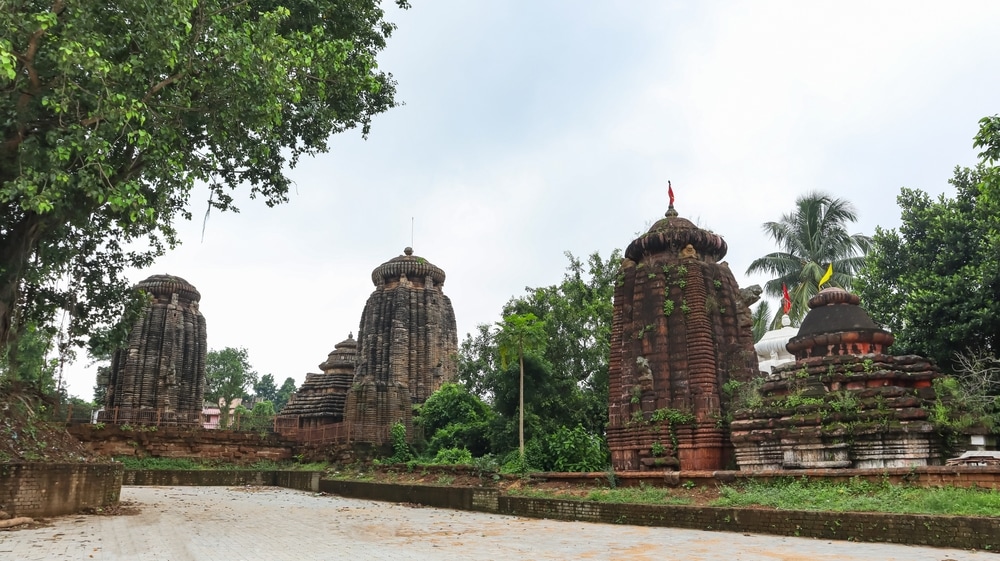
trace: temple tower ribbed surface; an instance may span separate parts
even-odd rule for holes
[[[444,383],[456,378],[458,342],[455,315],[450,299],[443,293],[444,271],[423,258],[413,255],[412,248],[406,248],[403,254],[382,264],[371,273],[375,289],[367,301],[360,321],[358,361],[354,384],[348,395],[346,419],[352,426],[352,434],[381,431],[397,422],[404,423],[412,435],[412,406],[423,402]]]
[[[136,288],[148,294],[150,299],[131,331],[126,346],[116,351],[113,356],[103,417],[140,422],[166,421],[199,422],[201,414],[205,387],[205,362],[207,351],[205,318],[199,310],[200,294],[195,287],[182,278],[169,275],[154,275],[137,284]]]
[[[320,373],[308,373],[303,384],[292,396],[280,413],[281,417],[298,417],[298,428],[316,428],[343,421],[347,396],[354,378],[357,359],[358,344],[351,333],[348,338],[336,344],[334,350],[329,353],[326,361],[319,365]]]
[[[611,339],[608,442],[615,470],[661,469],[665,468],[695,470],[724,468],[731,460],[732,448],[724,425],[729,401],[723,390],[729,380],[747,381],[758,371],[750,326],[745,320],[747,305],[727,264],[719,261],[727,253],[726,243],[720,236],[699,228],[677,214],[672,205],[665,216],[626,248],[615,292]]]

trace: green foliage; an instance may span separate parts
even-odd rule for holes
[[[5,348],[0,345],[0,382],[17,382],[33,389],[41,395],[54,395],[57,389],[56,374],[59,365],[59,359],[49,355],[56,343],[56,329],[50,326],[39,326],[33,323],[26,326],[14,345]]]
[[[752,330],[754,343],[758,342],[770,328],[773,322],[772,311],[771,313],[770,305],[767,300],[761,300],[752,311]]]
[[[521,454],[519,450],[514,450],[505,456],[500,469],[500,473],[507,474],[513,474],[524,475],[532,470],[527,461],[525,454]]]
[[[155,2],[124,0],[114,2],[50,3],[26,2],[6,3],[0,13],[0,112],[0,248],[0,351],[13,344],[28,325],[49,325],[60,307],[70,312],[69,334],[75,343],[90,334],[107,349],[124,333],[107,327],[117,324],[131,292],[124,271],[147,267],[177,241],[173,224],[178,217],[191,218],[186,204],[196,183],[209,186],[211,208],[235,210],[232,191],[239,188],[273,206],[286,200],[291,182],[287,173],[303,156],[327,150],[330,135],[358,127],[367,135],[373,117],[396,105],[393,78],[378,68],[376,58],[393,30],[376,0],[331,1],[291,0],[281,3],[164,0]]]
[[[653,412],[650,419],[652,423],[666,422],[672,425],[692,424],[695,420],[695,416],[690,413],[670,408],[660,408]]]
[[[996,490],[971,489],[948,487],[915,487],[890,483],[886,480],[873,482],[853,477],[848,483],[836,483],[824,480],[810,480],[806,478],[766,480],[750,480],[740,484],[722,486],[721,497],[714,505],[724,507],[761,506],[791,510],[813,510],[847,512],[884,512],[906,514],[928,514],[982,516],[1000,516],[1000,493]]]
[[[227,347],[221,350],[211,350],[207,353],[205,367],[206,382],[205,399],[214,403],[220,403],[220,428],[228,428],[230,424],[230,410],[232,402],[237,398],[243,397],[247,390],[256,382],[257,376],[250,365],[246,349],[240,348]]]
[[[432,462],[433,464],[442,465],[473,465],[473,456],[471,452],[464,448],[449,448],[438,450]]]
[[[391,464],[400,464],[405,463],[413,459],[413,453],[407,441],[407,432],[406,427],[403,423],[397,422],[390,428],[390,437],[392,445],[393,455],[386,459],[385,462]]]
[[[847,233],[847,225],[858,220],[854,206],[846,200],[834,198],[824,193],[814,192],[797,198],[794,212],[783,215],[778,222],[765,222],[762,229],[778,246],[780,250],[754,260],[747,269],[747,274],[766,273],[776,275],[764,285],[766,295],[781,298],[783,285],[788,287],[792,303],[789,318],[797,325],[808,310],[806,301],[818,292],[818,282],[832,262],[834,273],[830,285],[851,289],[852,278],[861,267],[871,242],[867,236]],[[780,314],[774,320],[780,321]]]
[[[487,404],[460,384],[446,383],[420,406],[417,421],[429,439],[428,452],[434,454],[441,449],[462,448],[470,450],[474,456],[489,453],[489,433],[494,414]]]
[[[551,434],[534,437],[526,446],[526,457],[528,465],[544,471],[585,472],[604,471],[610,463],[610,456],[603,438],[588,432],[582,426],[578,425],[573,428],[561,427]]]
[[[115,457],[115,461],[122,463],[125,470],[195,470],[210,469],[207,465],[199,461],[186,458],[148,457],[139,458],[132,456]]]
[[[280,412],[285,406],[296,391],[297,387],[295,381],[292,377],[287,377],[284,381],[282,385],[278,390],[274,402],[274,408],[276,412]]]
[[[947,370],[954,370],[958,352],[1000,349],[1000,238],[1000,200],[986,196],[986,181],[996,171],[981,165],[974,169],[957,167],[949,183],[955,188],[954,198],[940,196],[935,200],[922,191],[903,188],[897,200],[901,210],[901,226],[893,230],[876,229],[871,250],[859,277],[858,294],[873,320],[889,329],[895,336],[894,351],[898,354],[914,353],[933,358]]]
[[[663,304],[663,315],[669,317],[673,313],[675,305],[674,301],[666,295]]]
[[[582,500],[594,502],[624,504],[653,504],[684,505],[691,504],[692,500],[688,497],[682,497],[674,496],[673,491],[667,488],[652,487],[643,482],[637,487],[624,487],[594,490],[586,495]],[[577,497],[567,497],[556,491],[543,491],[528,489],[510,489],[507,494],[515,496],[564,499]]]
[[[273,402],[278,398],[278,391],[273,374],[268,373],[262,376],[253,386],[253,391],[256,398],[262,400]]]
[[[238,426],[239,430],[252,431],[269,431],[273,429],[275,410],[273,403],[269,401],[259,401],[253,405],[253,410],[248,410],[241,405],[237,407],[235,411],[239,417]]]

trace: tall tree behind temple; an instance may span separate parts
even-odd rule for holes
[[[290,0],[283,2],[176,1],[6,2],[0,10],[0,228],[0,357],[13,362],[9,350],[29,327],[48,327],[60,308],[70,313],[70,338],[81,344],[88,335],[107,353],[115,344],[97,336],[120,318],[131,291],[123,273],[128,267],[144,268],[176,242],[174,220],[191,216],[187,204],[192,187],[200,182],[210,187],[209,205],[219,210],[234,209],[232,190],[239,189],[272,205],[286,201],[291,182],[286,173],[303,156],[325,151],[331,134],[358,128],[366,135],[373,117],[396,105],[394,80],[377,67],[376,58],[395,26],[386,21],[378,0]]]
[[[901,226],[891,230],[877,229],[866,263],[857,280],[858,294],[873,320],[891,330],[896,338],[893,348],[897,354],[914,353],[934,358],[947,370],[953,370],[956,353],[969,351],[1000,355],[1000,204],[1000,200],[986,196],[986,179],[992,168],[981,165],[975,169],[957,167],[950,183],[957,189],[953,199],[942,195],[935,200],[922,191],[903,188],[897,199],[901,209]]]
[[[848,224],[857,221],[857,212],[849,201],[835,198],[820,192],[813,192],[798,198],[794,210],[777,221],[763,223],[763,229],[781,250],[753,260],[745,274],[766,273],[776,275],[764,285],[766,295],[781,298],[783,284],[789,288],[792,304],[789,317],[796,325],[808,310],[807,301],[818,292],[818,283],[832,263],[833,276],[829,284],[850,290],[853,276],[861,267],[870,244],[870,238],[860,234],[848,234]],[[781,319],[779,314],[775,323]]]
[[[227,347],[219,351],[212,350],[207,353],[205,366],[206,386],[205,398],[213,403],[219,403],[221,412],[220,417],[220,428],[228,428],[230,411],[234,400],[243,396],[257,382],[257,375],[250,365],[246,349]]]
[[[545,391],[552,391],[559,395],[541,397],[550,400],[550,412],[564,411],[570,416],[557,422],[572,429],[578,422],[593,434],[602,434],[607,421],[608,363],[614,284],[622,253],[616,249],[605,260],[596,252],[590,255],[585,263],[567,251],[569,264],[561,283],[541,288],[527,288],[524,296],[512,298],[501,311],[501,317],[530,313],[544,321],[547,343],[540,361],[526,365],[529,382]],[[460,379],[469,389],[497,404],[497,391],[507,390],[498,377],[502,371],[494,333],[489,325],[481,325],[462,342],[460,353]],[[531,378],[541,374],[559,379],[545,382]],[[529,402],[537,398],[526,391]],[[532,413],[530,404],[526,406],[526,413]],[[545,409],[536,414],[546,415]]]

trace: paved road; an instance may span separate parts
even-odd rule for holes
[[[121,500],[136,503],[141,513],[129,516],[70,516],[49,520],[49,525],[29,530],[0,531],[0,560],[38,561],[217,561],[446,560],[689,560],[708,561],[765,560],[786,561],[804,559],[818,561],[885,560],[991,560],[1000,558],[984,552],[684,530],[553,521],[417,507],[344,498],[276,488],[172,487],[123,487]]]

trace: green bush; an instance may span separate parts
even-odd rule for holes
[[[532,439],[526,446],[525,454],[527,465],[546,471],[588,472],[603,471],[609,466],[610,458],[604,440],[600,436],[587,432],[580,424],[573,428],[560,427],[553,433]]]
[[[473,465],[473,456],[469,450],[462,448],[448,448],[439,450],[432,461],[433,464],[444,465]]]

